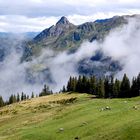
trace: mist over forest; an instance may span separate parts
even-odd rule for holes
[[[140,41],[139,39],[140,35],[140,24],[139,26],[140,19],[139,15],[132,18],[126,17],[128,23],[113,29],[105,36],[103,40],[96,40],[90,42],[86,39],[81,42],[80,46],[73,51],[68,50],[58,51],[53,48],[49,47],[43,48],[37,56],[32,56],[32,59],[29,61],[21,61],[22,57],[25,52],[23,43],[24,44],[32,39],[22,34],[16,34],[6,35],[5,37],[1,35],[0,64],[0,94],[6,98],[13,94],[24,92],[30,95],[33,91],[36,95],[40,92],[44,84],[47,84],[54,92],[58,92],[67,82],[70,76],[87,75],[94,74],[98,76],[109,75],[113,75],[118,78],[121,79],[124,73],[125,73],[131,78],[139,73],[140,57],[140,51],[139,47]],[[111,62],[118,67],[113,69],[106,71],[106,66],[108,62],[106,59],[109,59],[109,63]],[[84,71],[83,69],[90,70],[89,72]],[[99,61],[97,58],[97,54],[99,54]],[[93,69],[93,73],[90,73],[92,69]],[[101,69],[105,69],[103,73]],[[101,70],[101,74],[97,74],[100,72]]]

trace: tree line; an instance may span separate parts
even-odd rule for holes
[[[12,94],[7,101],[4,101],[1,95],[0,98],[0,107],[2,107],[6,105],[7,105],[18,102],[26,100],[33,98],[34,98],[34,94],[33,91],[31,97],[28,97],[30,96],[22,92],[21,95],[19,93],[15,94]]]
[[[140,74],[136,77],[133,78],[131,82],[130,81],[130,80],[126,74],[125,73],[122,79],[123,80],[118,80],[116,77],[116,79],[112,76],[107,76],[103,78],[96,78],[95,76],[91,76],[87,77],[88,76],[70,77],[69,79],[66,88],[64,85],[62,91],[63,92],[73,92],[86,93],[93,94],[100,98],[128,98],[135,97],[140,95]]]
[[[63,86],[63,90],[62,88],[61,92],[73,92],[86,93],[90,94],[95,95],[100,98],[128,98],[135,97],[140,95],[140,74],[138,74],[138,76],[133,78],[131,82],[130,81],[130,80],[126,74],[125,73],[122,79],[122,80],[115,79],[113,76],[107,76],[103,78],[97,78],[94,76],[88,76],[70,77],[68,81],[66,86]],[[32,92],[31,96],[28,95],[22,92],[21,94],[13,94],[9,97],[8,101],[4,101],[2,97],[1,95],[0,97],[0,107],[14,103],[30,99],[35,97],[34,93]],[[54,93],[49,89],[49,87],[45,85],[44,86],[42,90],[36,97],[46,96]]]
[[[36,97],[40,96],[39,97],[43,96],[47,96],[48,95],[53,94],[52,90],[50,90],[48,86],[47,87],[45,83],[43,90],[42,88],[42,91],[39,93],[40,94],[35,96],[33,92],[32,93],[30,97],[28,97],[30,96],[22,92],[21,94],[17,93],[18,94],[13,94],[9,97],[8,101],[4,101],[2,96],[0,96],[0,107],[2,107],[6,105],[12,104],[18,102],[28,100],[32,98]]]

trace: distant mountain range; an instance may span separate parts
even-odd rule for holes
[[[68,49],[71,50],[78,48],[84,40],[89,40],[87,41],[91,42],[95,40],[102,41],[104,38],[111,30],[127,23],[126,17],[130,17],[128,16],[115,16],[115,17],[108,19],[101,20],[97,20],[93,22],[87,22],[78,26],[71,23],[70,23],[66,17],[62,17],[56,24],[44,30],[35,37],[34,38],[32,41],[28,42],[25,50],[25,54],[24,58],[26,59],[31,56],[34,55],[38,55],[38,54],[42,48],[50,48],[56,51],[68,50]]]
[[[0,39],[4,38],[8,38],[12,37],[17,38],[17,36],[25,37],[23,38],[28,40],[30,39],[32,40],[32,39],[40,33],[38,32],[29,32],[19,33],[5,32],[0,32]]]
[[[33,44],[42,45],[42,47],[49,47],[57,49],[66,49],[74,47],[79,47],[83,40],[87,40],[91,42],[95,40],[102,40],[107,33],[114,28],[115,28],[123,24],[127,23],[126,19],[122,15],[122,17],[117,16],[119,17],[114,17],[110,19],[101,20],[97,20],[93,22],[88,22],[77,26],[69,22],[67,18],[66,17],[62,17],[56,24],[54,27],[54,25],[44,30],[34,38],[32,42]]]

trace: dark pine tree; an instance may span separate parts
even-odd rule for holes
[[[120,88],[121,82],[117,79],[116,78],[113,88],[113,97],[116,98],[118,97],[120,92]]]
[[[139,73],[137,77],[132,79],[131,93],[131,97],[133,97],[140,96],[140,75]]]
[[[113,91],[114,85],[114,77],[112,75],[110,78],[110,82],[109,89],[110,87],[109,91],[110,89],[109,96],[111,98],[113,98],[114,94],[114,89]]]
[[[24,99],[24,93],[22,91],[21,96],[21,101],[25,100]]]
[[[138,86],[137,79],[135,78],[132,79],[131,93],[131,97],[135,97],[138,96],[139,89]]]
[[[140,74],[138,74],[137,79],[137,91],[135,96],[140,96]]]
[[[96,94],[96,80],[95,76],[91,76],[89,80],[89,93],[92,94]]]
[[[72,79],[71,75],[68,81],[67,88],[68,93],[70,90],[71,92],[73,88],[72,87]]]
[[[23,100],[26,100],[27,99],[27,95],[25,93],[23,96]]]
[[[66,92],[66,89],[64,85],[62,91],[63,93]]]
[[[100,78],[97,86],[97,94],[100,98],[104,98],[105,96],[105,94],[104,81],[101,79]]]
[[[20,100],[20,96],[18,92],[17,94],[17,102],[21,101]]]
[[[76,86],[76,92],[81,92],[82,94],[82,77],[80,76],[79,75],[78,80]]]
[[[129,79],[125,73],[124,75],[120,86],[120,90],[119,97],[122,98],[126,98],[130,97],[130,83]]]
[[[4,105],[4,101],[1,95],[0,98],[0,107],[3,107]]]
[[[105,93],[105,98],[109,98],[110,92],[110,86],[109,81],[109,77],[107,76],[104,81]]]
[[[16,96],[12,94],[9,98],[9,104],[16,103],[17,101]]]
[[[88,93],[88,87],[89,89],[88,80],[86,76],[84,76],[82,77],[81,86],[81,92],[84,93]]]
[[[32,92],[31,98],[34,98],[34,93]]]
[[[44,85],[44,87],[42,91],[39,95],[40,96],[46,96],[52,94],[52,91],[50,91],[48,86]]]
[[[29,95],[27,95],[26,97],[27,101],[29,99]]]

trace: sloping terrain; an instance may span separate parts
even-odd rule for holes
[[[122,99],[95,99],[93,96],[85,94],[78,94],[64,94],[45,96],[47,97],[36,98],[11,105],[0,109],[0,140],[72,140],[76,139],[85,140],[120,140],[138,140],[140,137],[140,102],[140,98]]]
[[[83,41],[88,40],[89,42],[93,42],[95,40],[101,41],[107,36],[110,31],[122,25],[127,24],[127,19],[128,17],[130,18],[131,16],[116,16],[114,17],[109,19],[101,20],[97,20],[93,22],[87,22],[80,25],[75,25],[69,22],[67,18],[66,17],[62,17],[56,24],[56,25],[51,26],[51,27],[44,30],[39,34],[30,42],[28,42],[27,47],[26,45],[25,50],[24,59],[26,59],[26,60],[33,55],[38,55],[42,48],[50,48],[56,51],[68,50],[72,50],[75,49],[80,46]]]

